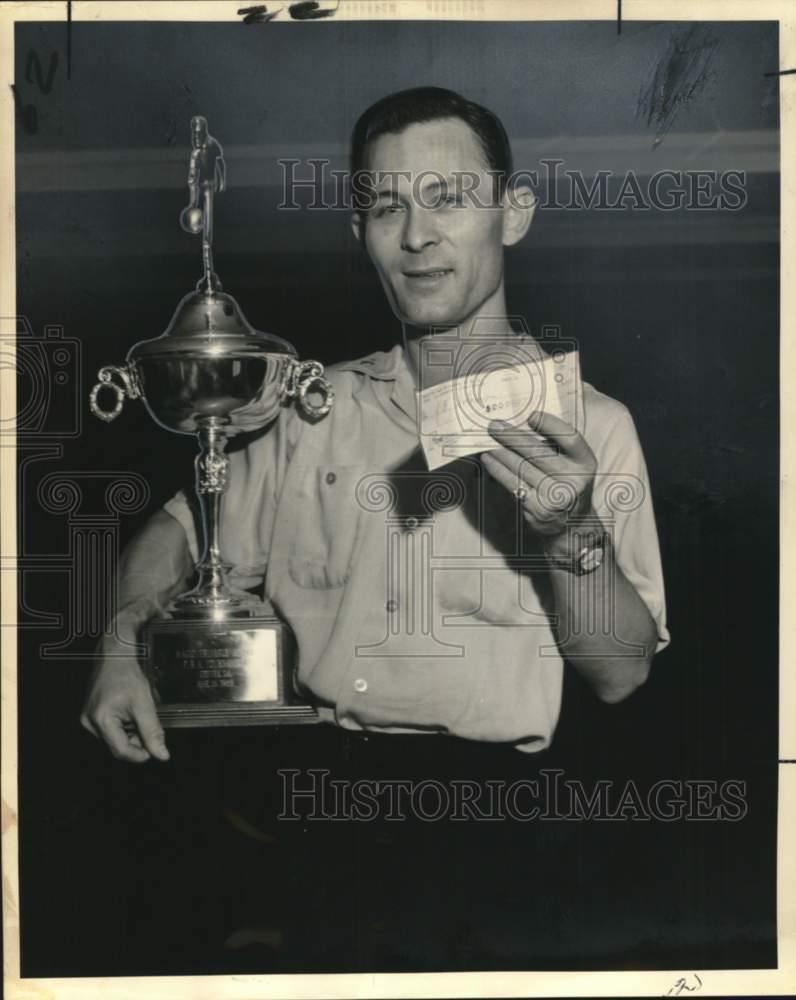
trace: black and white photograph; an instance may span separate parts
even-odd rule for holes
[[[585,3],[270,1],[266,3],[10,4],[4,15],[2,282],[3,791],[5,980],[9,996],[379,996],[787,994],[794,988],[786,781],[794,771],[785,602],[788,552],[780,530],[781,482],[786,483],[788,175],[784,166],[796,49],[778,4],[694,5],[661,5]]]

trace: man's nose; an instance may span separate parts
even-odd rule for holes
[[[433,212],[418,206],[412,206],[408,209],[402,236],[401,248],[405,251],[419,253],[428,246],[439,242],[439,238]]]

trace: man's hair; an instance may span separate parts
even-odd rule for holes
[[[381,135],[399,133],[411,125],[456,117],[465,122],[475,134],[494,180],[497,197],[502,196],[513,168],[512,154],[508,135],[498,116],[489,110],[453,91],[437,87],[417,87],[388,95],[366,109],[355,124],[351,141],[351,175],[353,179],[366,168],[368,144]],[[354,184],[354,208],[361,207],[357,197],[358,185]]]

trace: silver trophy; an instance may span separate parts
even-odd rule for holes
[[[90,395],[91,411],[108,423],[120,414],[125,400],[141,398],[153,420],[171,432],[197,435],[196,482],[204,530],[204,550],[197,567],[197,586],[173,600],[165,617],[150,621],[141,636],[149,651],[144,666],[152,685],[162,724],[169,726],[235,725],[318,721],[315,709],[301,701],[295,686],[295,642],[288,625],[278,618],[270,604],[230,584],[230,567],[218,548],[220,503],[228,484],[229,460],[225,453],[231,412],[254,406],[262,426],[275,418],[281,406],[294,402],[308,419],[319,420],[329,412],[335,395],[319,361],[299,361],[295,350],[286,340],[251,328],[235,299],[224,292],[212,266],[213,208],[215,194],[226,189],[226,173],[222,147],[209,133],[204,117],[191,119],[192,148],[188,180],[191,199],[179,221],[188,233],[202,236],[203,274],[195,290],[181,300],[166,331],[161,336],[134,344],[123,366],[102,366]],[[100,405],[109,392],[115,397],[109,410]]]

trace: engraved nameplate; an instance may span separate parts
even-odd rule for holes
[[[277,618],[271,616],[220,622],[166,619],[153,620],[147,625],[143,637],[149,648],[146,670],[153,687],[161,725],[188,727],[308,723],[321,721],[315,709],[299,699],[294,689],[295,641],[289,629]]]
[[[281,631],[278,626],[256,625],[248,620],[237,623],[174,623],[167,620],[151,625],[149,631],[151,675],[161,703],[277,701],[281,697],[279,641]]]

